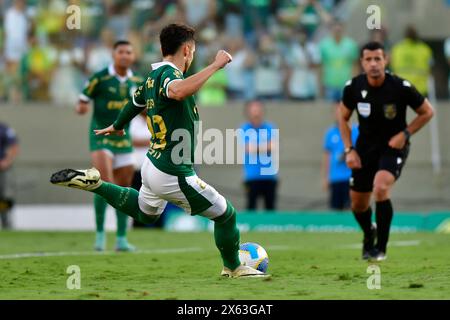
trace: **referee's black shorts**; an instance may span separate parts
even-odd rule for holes
[[[352,170],[352,176],[350,180],[350,189],[357,192],[371,192],[373,189],[373,184],[376,173],[381,170],[385,170],[393,174],[396,180],[400,177],[403,168],[406,162],[409,153],[410,145],[409,143],[401,150],[391,148],[388,146],[381,146],[376,144],[358,143],[356,147],[356,150],[361,160],[362,169]]]

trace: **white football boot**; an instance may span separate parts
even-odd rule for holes
[[[88,191],[91,191],[97,188],[102,184],[102,180],[100,178],[100,173],[95,167],[90,169],[84,170],[64,169],[52,174],[50,181],[53,184],[80,189]]]
[[[250,267],[241,265],[234,270],[233,271],[230,269],[226,267],[224,267],[221,273],[221,276],[233,278],[239,278],[244,277],[248,278],[253,277],[270,277],[270,275]]]

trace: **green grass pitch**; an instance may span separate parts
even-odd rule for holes
[[[366,281],[370,275],[367,271],[368,263],[360,259],[361,233],[243,233],[240,240],[260,243],[268,252],[270,260],[269,265],[270,279],[226,279],[220,277],[221,261],[211,233],[172,233],[150,230],[130,231],[129,239],[140,250],[134,253],[117,253],[112,251],[115,239],[113,233],[108,234],[108,251],[102,254],[95,253],[92,249],[94,234],[86,232],[0,232],[0,299],[257,299],[450,299],[450,235],[429,233],[392,234],[387,261],[378,264],[381,271],[381,289],[368,290]],[[66,273],[69,265],[79,265],[81,273],[81,289],[67,290],[66,282],[70,274]]]

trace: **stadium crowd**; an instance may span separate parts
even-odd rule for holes
[[[211,79],[198,95],[199,104],[203,106],[222,106],[229,100],[312,100],[323,97],[331,101],[338,101],[345,82],[358,72],[358,52],[359,44],[346,34],[344,25],[335,18],[340,0],[137,0],[129,1],[123,0],[5,0],[0,2],[0,72],[5,75],[0,81],[0,101],[8,101],[14,104],[24,101],[44,101],[63,106],[73,106],[84,83],[90,75],[111,63],[111,49],[116,40],[127,39],[133,44],[137,58],[133,70],[145,77],[151,63],[161,60],[157,34],[166,23],[183,21],[197,29],[197,52],[191,72],[195,72],[206,65],[218,48],[224,48],[234,56],[234,62]],[[81,8],[80,30],[69,30],[66,26],[69,5],[77,5]],[[386,29],[372,31],[368,38],[384,43],[388,51],[396,45],[389,42]],[[425,70],[418,70],[427,77],[430,70],[430,64],[426,63]],[[412,46],[404,49],[420,54]]]
[[[87,76],[111,63],[111,47],[117,39],[129,39],[134,46],[137,58],[134,70],[143,75],[147,73],[150,64],[161,59],[158,46],[158,33],[162,26],[170,22],[184,21],[197,29],[197,55],[193,72],[204,66],[218,47],[223,47],[234,55],[234,63],[213,78],[199,94],[200,104],[209,106],[224,105],[227,99],[251,100],[255,98],[272,99],[313,99],[321,94],[319,67],[322,61],[320,48],[328,46],[318,41],[317,33],[321,26],[328,25],[332,20],[333,10],[340,0],[281,0],[222,0],[218,1],[196,0],[127,1],[123,0],[84,1],[74,0],[5,0],[0,3],[1,41],[0,72],[5,75],[0,84],[0,100],[15,103],[26,100],[39,101],[51,101],[58,105],[73,105]],[[81,9],[81,29],[69,30],[66,26],[68,5],[78,5]],[[357,58],[357,46],[350,43],[354,48],[353,56]]]

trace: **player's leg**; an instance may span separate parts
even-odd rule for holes
[[[107,204],[106,200],[102,197],[96,194],[94,196],[94,204],[96,223],[96,229],[95,250],[101,251],[105,249],[106,243],[106,236],[104,230],[104,226]],[[113,162],[112,153],[108,150],[96,150],[91,153],[91,157],[92,165],[99,170],[101,176],[104,181],[109,182],[113,182]]]
[[[264,183],[263,195],[264,199],[265,207],[266,210],[275,210],[276,195],[277,181],[275,180],[264,180],[266,181],[260,183]]]
[[[371,258],[377,261],[381,261],[386,259],[387,243],[388,243],[390,228],[393,216],[393,207],[390,199],[392,187],[400,176],[404,165],[405,165],[409,152],[409,145],[406,145],[404,149],[400,150],[388,148],[384,151],[380,158],[379,165],[379,169],[374,180],[374,195],[376,203],[377,238],[378,237],[376,248],[378,253]]]
[[[130,187],[123,187],[115,185],[115,184],[102,181],[99,171],[94,168],[84,170],[66,169],[58,171],[51,176],[50,182],[57,185],[79,189],[95,193],[103,197],[110,205],[124,213],[145,224],[152,224],[160,217],[156,210],[150,212],[151,207],[144,211],[140,209],[139,198],[140,192]]]
[[[193,215],[200,215],[214,221],[214,237],[216,246],[220,252],[224,268],[221,275],[235,277],[242,277],[267,276],[264,273],[246,266],[241,266],[239,258],[239,253],[240,233],[237,227],[236,216],[236,211],[232,204],[221,195],[212,187],[200,179],[197,175],[186,177],[178,177],[178,183],[181,193],[177,193],[180,197],[178,203],[189,213]]]
[[[389,233],[393,215],[393,209],[390,197],[390,193],[395,181],[394,175],[388,171],[384,170],[380,170],[375,176],[374,185],[374,196],[376,203],[376,210],[377,234],[377,243],[376,248],[382,255],[386,254],[387,245],[389,237]]]
[[[256,181],[247,181],[245,184],[246,188],[247,200],[247,210],[255,210],[257,205],[257,197],[258,195],[257,190]]]
[[[115,154],[113,168],[114,183],[120,186],[125,187],[130,187],[133,177],[134,173],[133,158],[131,153],[126,153],[124,154]],[[128,216],[116,208],[117,227],[116,238],[117,236],[116,246],[116,250],[121,251],[131,251],[136,250],[134,246],[128,243],[127,238]]]

